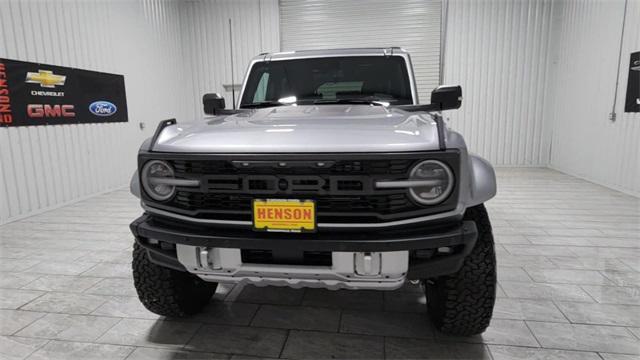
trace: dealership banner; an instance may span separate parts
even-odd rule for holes
[[[27,126],[94,123],[128,122],[124,77],[120,75],[42,64],[0,58],[0,126]]]
[[[628,78],[626,98],[625,105],[625,112],[640,112],[640,51],[630,54],[630,61]]]

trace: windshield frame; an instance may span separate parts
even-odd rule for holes
[[[288,57],[280,57],[272,60],[268,54],[253,59],[250,63],[245,74],[240,93],[236,100],[236,105],[240,110],[249,77],[256,64],[274,61],[281,61],[305,59],[311,59],[337,57],[374,57],[378,56],[395,57],[401,57],[404,61],[409,82],[412,104],[417,106],[419,103],[417,88],[412,65],[409,53],[404,52],[388,55],[376,52],[377,53],[358,53],[348,54],[342,53],[319,55],[295,55],[295,53]]]

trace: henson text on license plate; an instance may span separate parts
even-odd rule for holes
[[[315,203],[311,200],[285,199],[264,199],[266,200],[255,199],[253,202],[253,224],[255,230],[268,231],[293,232],[306,232],[315,231],[316,225]]]

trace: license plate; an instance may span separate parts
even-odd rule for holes
[[[253,224],[255,230],[266,231],[295,232],[304,232],[315,231],[316,222],[315,209],[315,203],[311,200],[283,199],[269,199],[263,200],[257,199],[253,201]]]

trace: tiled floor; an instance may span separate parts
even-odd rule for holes
[[[496,238],[499,268],[499,295],[491,327],[482,336],[455,338],[438,333],[428,321],[422,292],[412,285],[393,292],[356,292],[309,289],[220,287],[215,300],[204,313],[190,319],[164,319],[145,310],[135,297],[130,268],[132,238],[126,225],[141,212],[137,202],[124,189],[0,227],[0,359],[197,359],[266,357],[279,358],[362,358],[577,359],[634,360],[640,357],[640,200],[553,171],[538,169],[500,169],[499,174],[499,196],[488,204]]]

